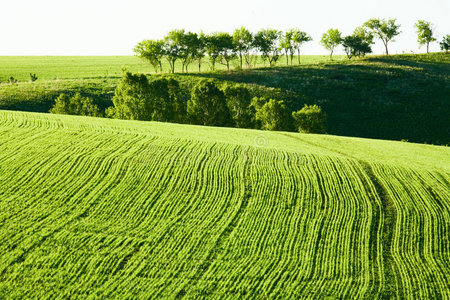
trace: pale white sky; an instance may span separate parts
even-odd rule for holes
[[[319,44],[322,33],[333,26],[347,35],[369,18],[397,18],[403,32],[390,47],[390,53],[400,53],[404,51],[425,52],[425,47],[419,50],[413,25],[419,19],[424,19],[435,24],[437,38],[441,41],[443,34],[450,34],[450,0],[285,0],[227,0],[223,1],[205,0],[148,1],[136,0],[0,0],[0,55],[131,55],[134,45],[145,38],[153,39],[160,38],[171,29],[180,28],[196,32],[231,31],[243,25],[253,31],[263,28],[271,27],[283,30],[296,26],[312,35],[314,41],[304,45],[303,54],[328,54]],[[384,49],[379,40],[373,48],[375,53],[382,53]],[[431,47],[431,51],[438,51],[438,44],[434,43]]]

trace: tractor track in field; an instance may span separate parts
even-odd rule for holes
[[[194,287],[197,283],[205,274],[221,252],[220,250],[228,240],[234,230],[237,226],[242,216],[245,212],[252,194],[252,185],[250,175],[250,171],[252,163],[252,159],[248,151],[244,151],[245,159],[245,164],[242,171],[243,187],[243,196],[239,207],[232,219],[228,224],[225,229],[221,232],[214,245],[203,262],[201,263],[196,272],[186,285],[185,285],[177,292],[176,297],[178,299],[183,298],[187,293],[187,288]]]
[[[394,204],[385,191],[382,185],[378,180],[372,168],[369,163],[359,160],[359,162],[370,181],[375,188],[382,205],[377,212],[377,215],[375,219],[374,225],[381,229],[382,235],[380,239],[378,236],[371,236],[371,244],[382,242],[382,257],[384,272],[383,276],[384,278],[384,284],[380,291],[381,295],[381,299],[384,299],[395,293],[395,291],[400,292],[401,289],[397,290],[395,279],[396,277],[394,270],[395,264],[392,255],[392,246],[393,234],[396,223],[396,213]],[[376,246],[371,246],[376,249]]]

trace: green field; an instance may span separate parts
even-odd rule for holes
[[[11,76],[21,82],[30,80],[30,73],[36,74],[40,80],[73,79],[83,79],[121,77],[124,68],[131,72],[146,73],[150,73],[154,72],[153,67],[148,63],[135,56],[0,56],[0,83],[8,81]],[[325,55],[303,55],[301,59],[302,64],[313,64],[327,61],[329,57]],[[207,57],[202,64],[202,71],[211,71],[211,66]],[[189,65],[189,72],[198,72],[198,64],[194,63]],[[163,63],[163,72],[169,72],[169,65],[165,59]],[[278,62],[279,67],[286,64],[285,57],[281,57]],[[225,70],[227,66],[217,63],[216,70]],[[178,61],[175,67],[177,72],[181,72],[182,64]],[[259,57],[256,67],[262,67],[265,65]],[[335,56],[334,60],[341,61],[345,59],[345,56]],[[233,69],[238,67],[239,63],[236,59],[232,64]],[[297,64],[297,55],[294,59],[294,63]]]
[[[316,135],[103,119],[20,112],[0,111],[0,299],[99,298],[155,298],[316,299],[449,299],[450,265],[450,149],[445,147],[388,141]]]
[[[283,57],[278,67],[245,70],[206,72],[178,73],[173,76],[188,90],[202,78],[216,78],[222,83],[244,83],[250,88],[253,95],[285,100],[290,110],[298,110],[305,104],[319,104],[328,115],[328,132],[335,135],[397,140],[444,145],[450,144],[450,120],[449,116],[450,98],[450,56],[442,53],[433,53],[425,55],[370,56],[364,59],[348,60],[342,56],[329,63],[327,56],[304,56],[302,66],[285,67]],[[92,97],[102,110],[112,105],[112,98],[124,65],[132,72],[151,72],[151,67],[135,57],[0,57],[0,77],[5,79],[14,76],[21,81],[17,83],[0,83],[0,109],[40,112],[48,112],[56,99],[61,93],[74,94],[79,91],[83,96]],[[38,74],[39,79],[35,82],[28,82],[30,72]]]

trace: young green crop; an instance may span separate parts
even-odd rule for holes
[[[360,299],[375,298],[448,298],[450,218],[448,183],[450,179],[450,150],[446,147],[321,135],[182,125],[166,123],[116,120],[60,115],[0,111],[0,298],[201,298],[278,298],[287,299],[334,298]]]

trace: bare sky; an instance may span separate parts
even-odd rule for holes
[[[151,1],[135,0],[0,0],[0,55],[131,55],[134,45],[144,39],[162,38],[169,30],[177,28],[198,32],[226,31],[231,32],[242,25],[253,31],[270,27],[283,30],[295,27],[307,32],[313,37],[314,41],[304,46],[303,54],[327,54],[319,43],[322,33],[332,27],[337,28],[346,35],[369,18],[397,18],[403,32],[390,47],[390,53],[415,52],[425,52],[425,47],[419,49],[413,24],[420,18],[434,23],[437,37],[441,41],[443,34],[450,34],[450,0],[310,0],[306,1],[298,0],[228,0],[224,1],[202,0]],[[383,53],[383,47],[378,40],[373,49],[375,53]],[[438,51],[438,44],[434,43],[431,47],[431,51]]]

